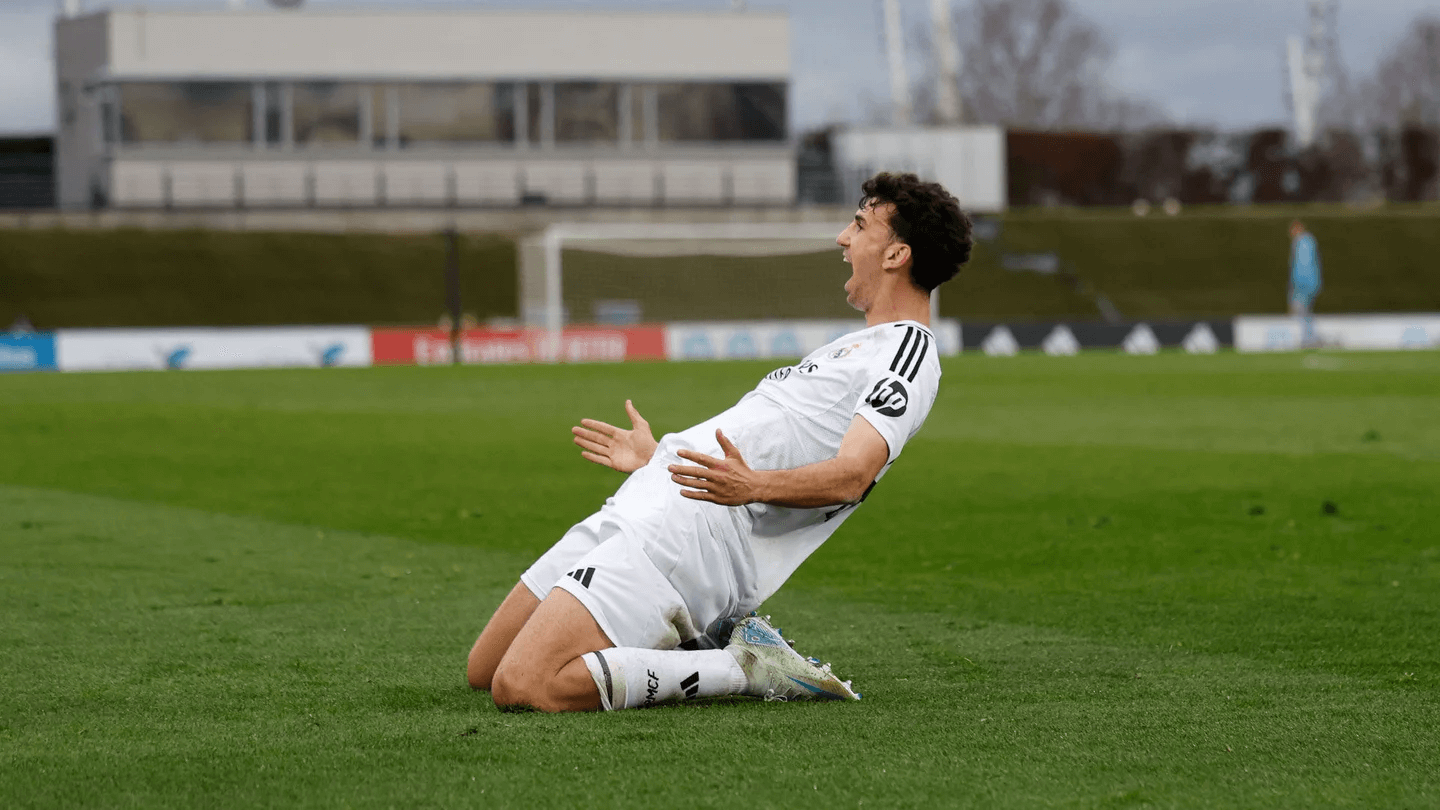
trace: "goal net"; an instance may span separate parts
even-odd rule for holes
[[[521,316],[527,327],[545,330],[555,342],[565,328],[593,326],[667,325],[667,333],[680,334],[669,356],[802,356],[839,335],[863,326],[863,317],[846,303],[843,287],[851,272],[835,240],[847,223],[596,224],[558,223],[522,241],[519,260]],[[708,330],[706,341],[723,346],[702,351],[696,335],[701,328]],[[932,321],[939,302],[932,296]],[[735,352],[723,348],[737,342],[741,344]]]

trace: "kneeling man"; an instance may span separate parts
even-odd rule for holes
[[[860,696],[819,662],[799,655],[765,619],[751,614],[857,509],[922,425],[937,395],[941,369],[930,323],[930,293],[968,261],[972,245],[970,222],[953,195],[910,174],[880,174],[866,182],[855,219],[836,239],[852,269],[844,288],[849,303],[865,315],[866,327],[836,339],[795,365],[774,370],[734,406],[697,426],[656,440],[641,414],[627,401],[631,430],[588,419],[572,431],[584,458],[630,475],[600,510],[572,528],[525,573],[483,630],[468,658],[468,681],[474,689],[489,690],[497,706],[556,711],[635,708],[669,701],[737,694],[773,699],[856,699]]]

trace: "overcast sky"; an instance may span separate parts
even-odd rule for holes
[[[1118,54],[1110,77],[1114,87],[1158,103],[1176,123],[1236,129],[1283,122],[1287,119],[1282,84],[1282,51],[1285,36],[1304,33],[1307,21],[1305,0],[1069,0],[1076,9],[1110,36]],[[796,132],[830,122],[853,120],[888,102],[888,83],[882,51],[879,0],[751,0],[750,7],[789,10],[793,34],[792,113]],[[47,132],[53,128],[52,20],[57,0],[0,0],[0,132]],[[1353,78],[1368,73],[1418,14],[1440,15],[1440,0],[1339,0],[1339,39],[1341,54]],[[307,0],[310,6],[388,5],[393,7],[652,8],[730,8],[731,0]],[[908,31],[918,30],[929,17],[929,0],[900,0]],[[148,0],[140,5],[225,8],[226,0]],[[119,4],[104,0],[80,0],[89,8]],[[266,0],[245,0],[257,7]]]

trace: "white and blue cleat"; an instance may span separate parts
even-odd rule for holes
[[[736,624],[726,648],[736,659],[748,680],[746,694],[772,701],[816,700],[859,700],[861,696],[852,689],[849,681],[842,681],[832,673],[829,664],[822,664],[818,659],[801,656],[765,618],[751,615]]]

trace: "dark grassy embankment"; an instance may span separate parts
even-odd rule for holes
[[[1125,317],[1158,319],[1284,311],[1290,217],[1303,216],[1320,242],[1325,287],[1316,304],[1318,312],[1440,311],[1440,211],[1411,207],[1355,212],[1344,209],[1215,209],[1138,218],[1127,211],[1015,211],[1004,217],[999,240],[979,243],[972,264],[942,295],[942,313],[969,319],[1098,318],[1092,292],[1105,294]],[[38,327],[337,323],[432,323],[445,311],[444,240],[440,235],[347,234],[109,230],[0,230],[0,327],[23,312]],[[566,300],[574,318],[587,319],[593,298],[636,297],[647,320],[774,317],[849,317],[839,289],[847,274],[836,250],[816,255],[762,257],[627,257],[567,252]],[[516,248],[509,235],[463,236],[459,253],[465,311],[483,319],[517,316]],[[1084,281],[1085,291],[1069,276],[1003,270],[1004,253],[1058,253],[1068,273]]]
[[[445,310],[445,239],[440,235],[269,233],[194,230],[151,231],[123,230],[0,230],[0,329],[22,312],[39,328],[110,326],[139,326],[434,323]],[[515,245],[511,239],[495,235],[461,236],[459,267],[466,312],[482,318],[513,315],[516,306]]]
[[[1317,312],[1440,311],[1440,214],[1413,209],[1358,214],[1338,209],[1222,209],[1170,217],[1153,215],[1140,219],[1127,212],[1016,212],[1006,216],[998,242],[981,244],[960,285],[941,300],[946,314],[976,318],[1041,316],[1098,315],[1092,303],[1059,278],[1001,270],[999,254],[1054,252],[1080,277],[1106,296],[1128,317],[1157,318],[1285,311],[1289,253],[1288,225],[1293,216],[1300,216],[1317,238],[1323,263],[1324,288],[1316,303]]]

